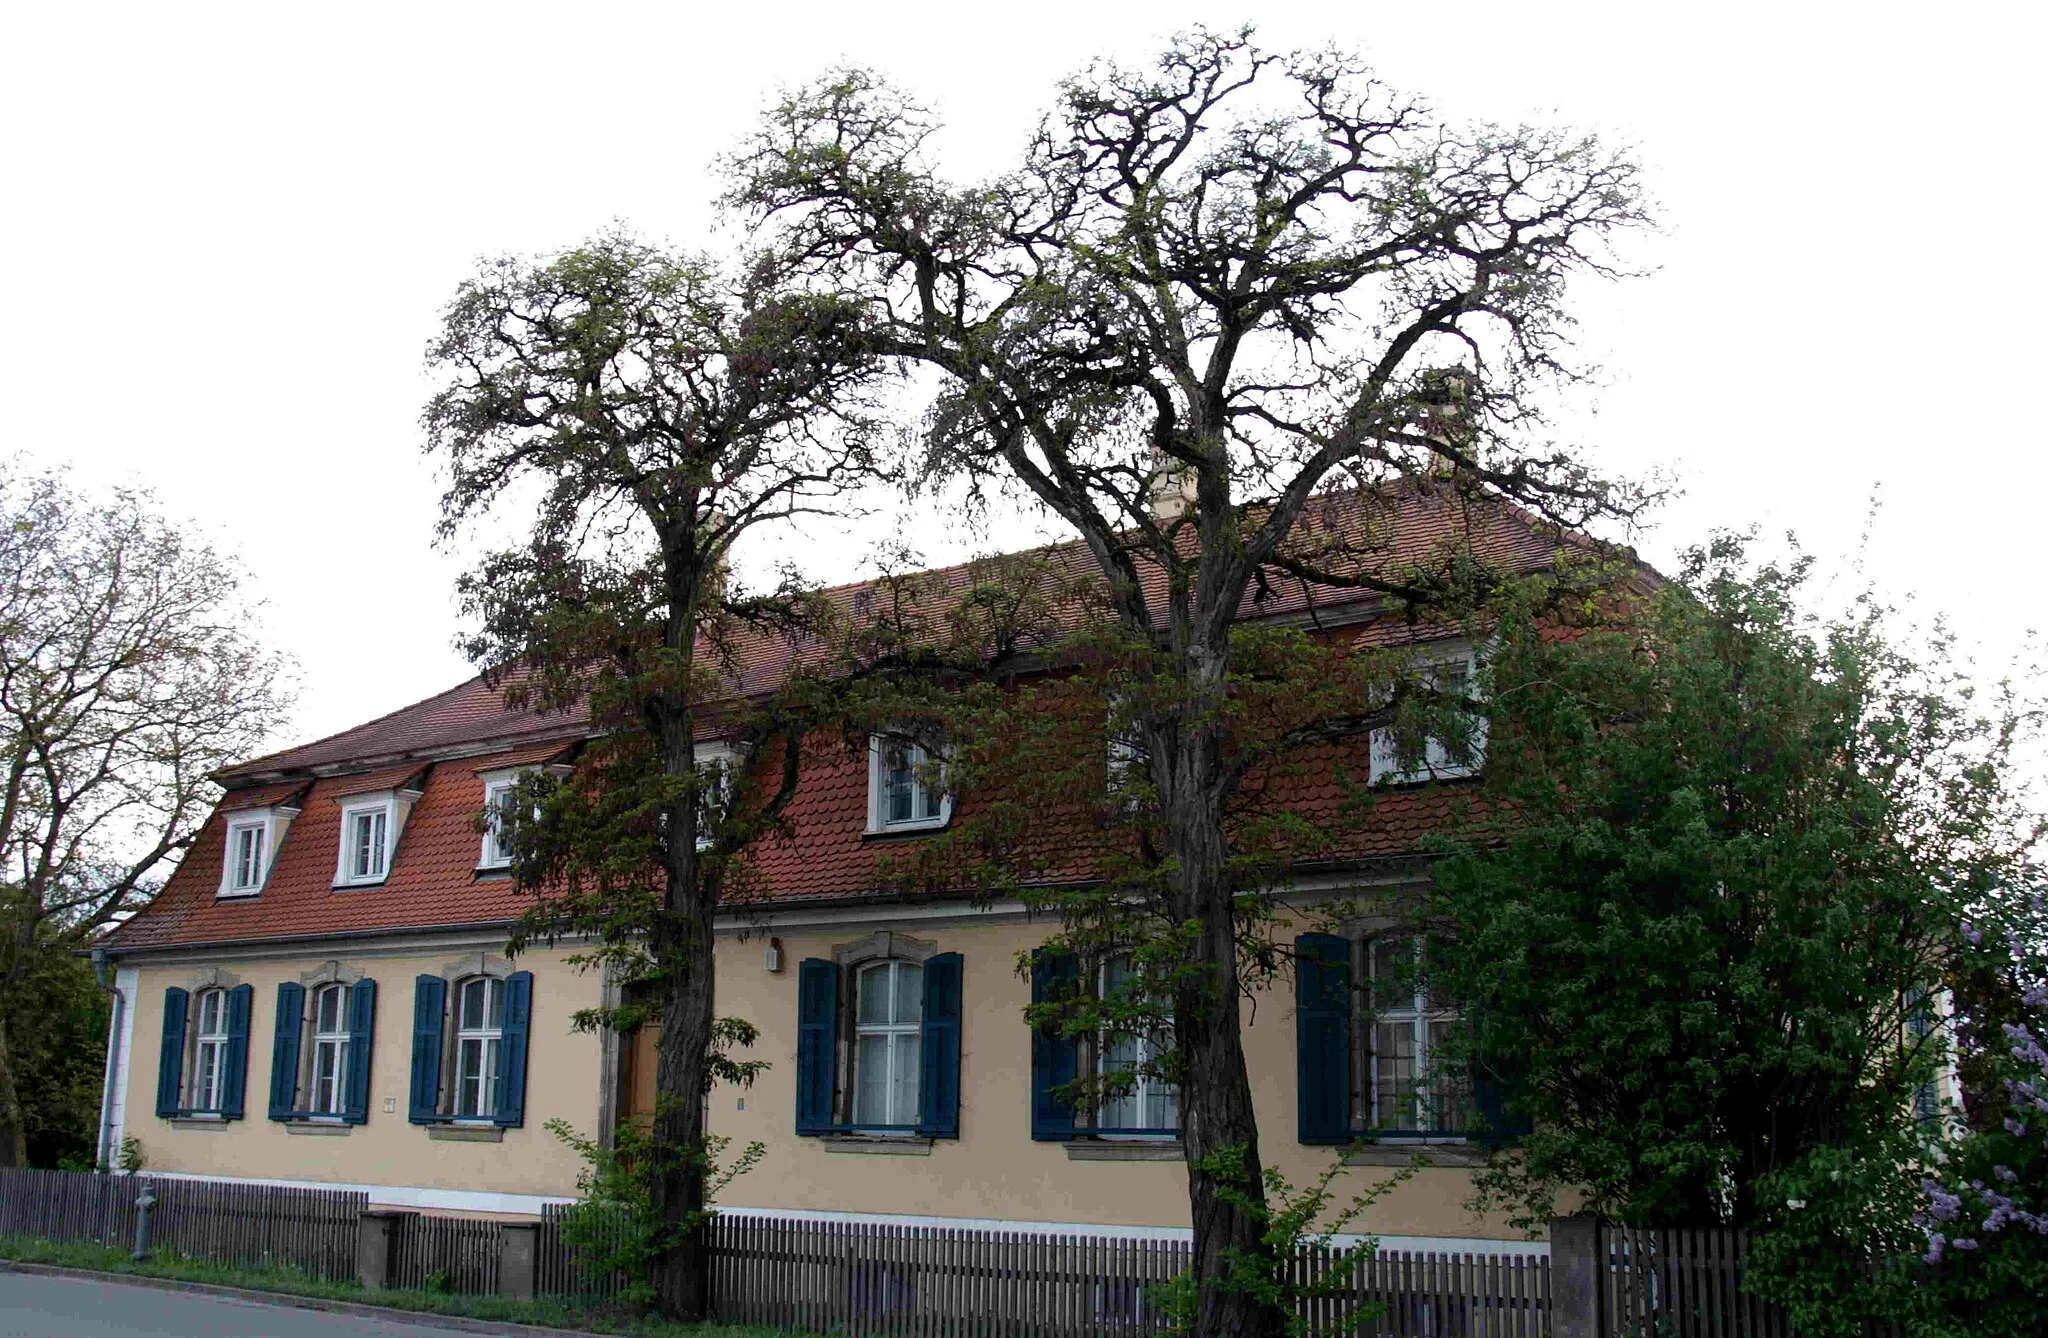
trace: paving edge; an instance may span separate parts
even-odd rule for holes
[[[0,1271],[85,1280],[220,1297],[250,1303],[412,1323],[417,1326],[489,1335],[531,1335],[540,1338],[622,1338],[617,1334],[608,1335],[507,1321],[496,1321],[284,1292],[277,1292],[184,1280],[0,1259]]]

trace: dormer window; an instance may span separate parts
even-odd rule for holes
[[[231,811],[228,816],[218,896],[222,898],[255,897],[262,891],[285,831],[298,809],[282,805]]]
[[[371,886],[386,880],[411,803],[418,798],[418,790],[400,789],[342,797],[340,836],[334,887]]]
[[[950,820],[951,797],[944,788],[940,760],[922,744],[899,737],[877,735],[870,740],[870,814],[868,830],[871,834],[942,827]]]
[[[725,817],[733,794],[735,772],[739,764],[739,755],[731,744],[722,741],[696,744],[693,757],[699,782],[696,847],[702,851],[714,843],[717,826]]]
[[[1368,743],[1370,783],[1399,784],[1477,776],[1483,770],[1489,723],[1483,714],[1468,713],[1456,735],[1431,732],[1418,739],[1404,734],[1402,725],[1388,726],[1371,731]],[[1420,666],[1420,682],[1429,691],[1469,699],[1475,697],[1477,676],[1473,653],[1462,648]]]
[[[512,804],[521,773],[513,772],[484,777],[485,828],[478,868],[499,869],[509,867],[514,857],[510,839],[512,819],[515,815]]]

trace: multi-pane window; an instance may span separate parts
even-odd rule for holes
[[[387,865],[388,809],[384,804],[371,807],[349,810],[344,814],[343,853],[344,880],[352,882],[375,881],[384,877]]]
[[[226,1068],[226,1052],[228,1044],[227,991],[215,988],[200,993],[195,1001],[195,1024],[187,1108],[200,1111],[216,1111],[221,1108]]]
[[[258,822],[231,826],[229,835],[228,886],[229,891],[254,891],[260,889],[264,873],[265,824]]]
[[[946,795],[933,770],[936,760],[924,746],[903,739],[881,738],[876,741],[873,783],[875,796],[873,826],[879,830],[895,827],[938,825],[947,817]]]
[[[1418,741],[1405,737],[1396,726],[1372,730],[1368,739],[1370,780],[1376,783],[1458,778],[1476,774],[1481,770],[1487,742],[1487,723],[1483,716],[1466,714],[1455,734],[1448,727],[1428,733]],[[1462,657],[1424,667],[1419,678],[1426,688],[1453,698],[1470,698],[1474,685],[1471,661]]]
[[[504,1005],[503,982],[498,978],[479,976],[464,980],[457,989],[456,1032],[455,1115],[459,1118],[491,1118],[497,1114],[496,1100],[503,1045]]]
[[[919,963],[888,959],[862,968],[856,977],[853,1094],[853,1123],[869,1127],[912,1126],[919,1122],[920,1096],[921,1028],[923,1017],[923,968]]]
[[[1154,1070],[1170,1046],[1170,1035],[1159,1031],[1138,1032],[1103,1030],[1097,1045],[1097,1075],[1104,1078],[1129,1076],[1119,1092],[1101,1101],[1096,1118],[1097,1129],[1107,1132],[1172,1132],[1179,1128],[1176,1088]],[[1135,979],[1127,958],[1117,957],[1102,963],[1097,984],[1105,1001],[1128,993]]]
[[[1361,945],[1364,1015],[1354,1029],[1361,1050],[1354,1068],[1359,1080],[1354,1100],[1354,1123],[1367,1130],[1415,1133],[1463,1133],[1471,1124],[1473,1105],[1469,1082],[1452,1059],[1452,1042],[1461,1023],[1456,1007],[1431,986],[1423,940],[1409,935],[1388,935],[1365,940]]]
[[[319,988],[313,996],[313,1040],[309,1092],[311,1100],[309,1108],[313,1114],[338,1115],[344,1112],[349,1042],[346,986],[331,984]]]
[[[503,866],[512,862],[511,833],[516,812],[515,803],[517,777],[489,782],[485,788],[485,803],[487,826],[484,840],[482,864],[487,867]]]

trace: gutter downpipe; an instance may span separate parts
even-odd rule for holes
[[[122,1060],[120,1052],[125,994],[109,978],[110,959],[104,945],[91,948],[90,957],[97,985],[112,997],[107,1066],[104,1074],[97,1162],[102,1174],[112,1174],[113,1099]]]

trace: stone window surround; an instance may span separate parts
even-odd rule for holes
[[[859,968],[878,961],[897,960],[922,964],[939,953],[939,943],[883,928],[857,940],[833,946],[832,956],[840,971],[838,1058],[839,1089],[833,1093],[834,1122],[843,1127],[851,1125],[854,1088],[854,1002]],[[868,1134],[848,1132],[832,1134],[820,1142],[834,1152],[900,1152],[906,1155],[917,1155],[916,1144],[928,1153],[931,1140],[907,1134]]]
[[[458,1049],[455,1022],[460,1005],[458,984],[468,979],[486,977],[502,981],[514,972],[514,965],[504,956],[479,949],[444,964],[440,974],[446,983],[440,1090],[447,1109],[443,1114],[444,1124],[425,1125],[429,1138],[445,1141],[501,1141],[503,1128],[486,1119],[453,1116]],[[434,1131],[446,1128],[462,1132],[438,1134]],[[480,1132],[487,1128],[498,1136],[490,1137]]]

